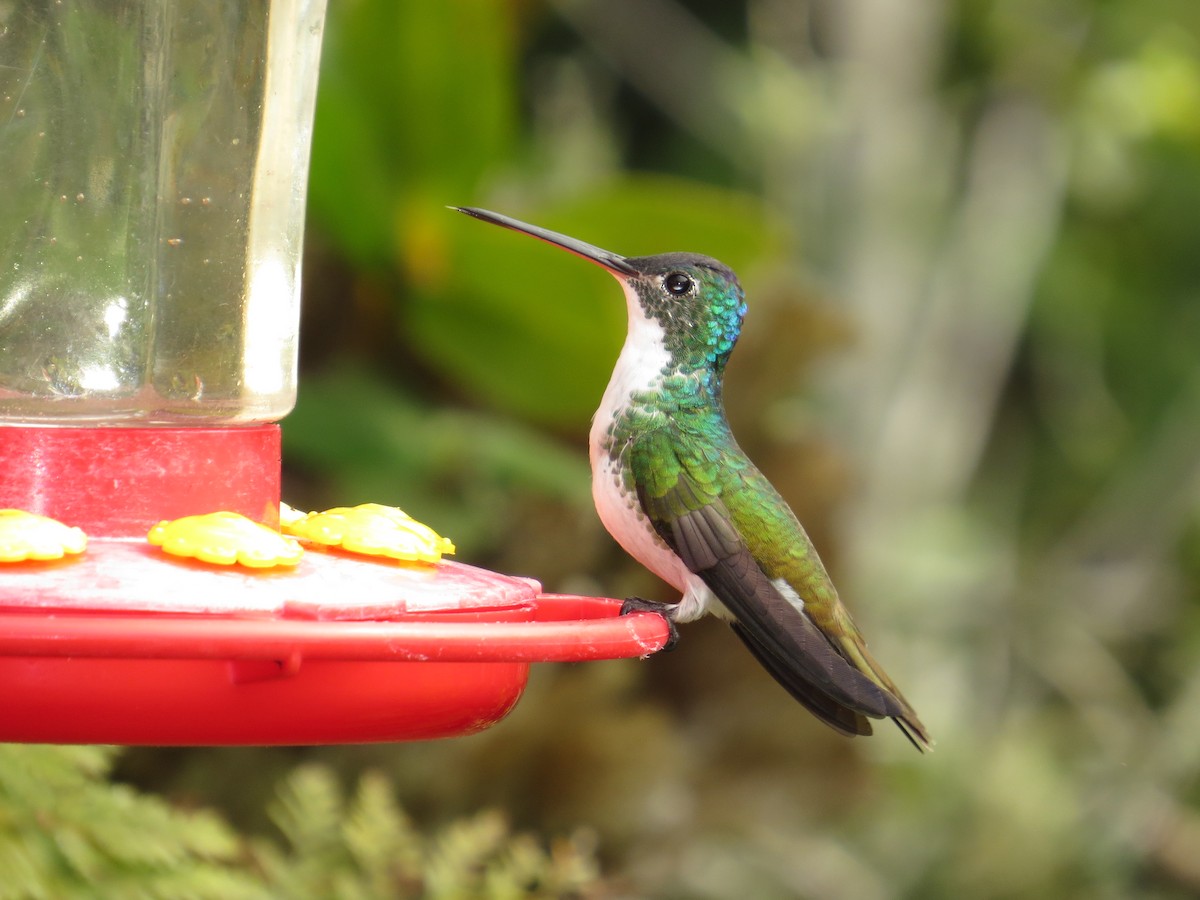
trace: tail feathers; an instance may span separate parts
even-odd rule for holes
[[[893,720],[899,729],[914,747],[921,752],[932,752],[935,742],[915,714],[910,716],[898,717]]]
[[[894,721],[908,740],[921,752],[932,751],[934,742],[930,735],[910,704],[892,681],[861,640],[854,640],[851,652],[847,654],[853,663],[861,669],[874,681],[886,690],[897,701],[903,712],[893,717]]]
[[[756,654],[781,683],[794,693],[799,689],[791,685],[805,685],[810,693],[817,692],[837,704],[872,718],[882,718],[904,714],[905,710],[880,682],[873,678],[869,669],[859,664],[771,581],[747,550],[743,547],[737,552],[698,574],[736,620],[744,641],[756,647]]]
[[[787,665],[754,637],[753,633],[733,621],[730,626],[759,662],[792,697],[827,725],[840,733],[850,737],[872,735],[872,727],[867,717],[844,706],[816,688],[807,680],[797,675],[794,668]]]
[[[868,716],[848,707],[821,690],[805,677],[795,665],[782,658],[769,647],[759,640],[753,631],[734,621],[730,626],[759,662],[792,697],[828,726],[846,736],[867,736],[874,732]],[[890,694],[899,710],[898,714],[891,716],[900,730],[918,751],[924,752],[932,749],[933,740],[911,707],[863,646],[859,648],[867,665],[864,673]]]

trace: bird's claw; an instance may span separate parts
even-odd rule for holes
[[[639,612],[649,612],[656,613],[661,616],[667,625],[668,631],[668,639],[658,653],[669,652],[675,648],[679,639],[678,629],[670,614],[671,608],[670,604],[652,601],[639,597],[629,597],[624,602],[619,612],[621,616]]]

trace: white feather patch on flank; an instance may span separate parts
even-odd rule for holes
[[[805,607],[804,601],[786,580],[782,578],[778,578],[771,582],[773,585],[788,602],[800,612],[803,612]]]
[[[672,613],[672,619],[679,623],[686,623],[700,618],[708,612],[725,621],[733,621],[735,618],[701,579],[696,575],[689,573],[689,583],[683,597]]]

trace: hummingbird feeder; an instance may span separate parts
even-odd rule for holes
[[[451,544],[392,508],[372,506],[280,521],[280,428],[295,399],[304,200],[325,0],[273,0],[269,3],[133,0],[124,4],[25,4],[4,27],[5,65],[0,68],[0,183],[5,226],[0,245],[0,684],[0,740],[167,745],[307,744],[421,739],[465,734],[493,725],[518,702],[531,663],[648,656],[667,642],[667,624],[653,612],[620,616],[616,600],[543,594],[538,583],[443,560]]]

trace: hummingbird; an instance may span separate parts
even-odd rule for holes
[[[891,718],[919,751],[931,748],[932,740],[915,712],[868,650],[805,531],[787,503],[736,443],[725,413],[722,395],[724,369],[737,341],[747,308],[738,276],[725,264],[701,254],[680,252],[628,258],[573,238],[481,208],[451,207],[477,219],[534,237],[599,265],[616,278],[624,291],[628,316],[626,339],[590,429],[589,446],[594,504],[604,526],[625,551],[683,595],[670,605],[630,597],[621,612],[651,609],[666,617],[674,644],[678,625],[711,613],[725,620],[767,672],[818,719],[847,736],[872,734],[871,719]]]

